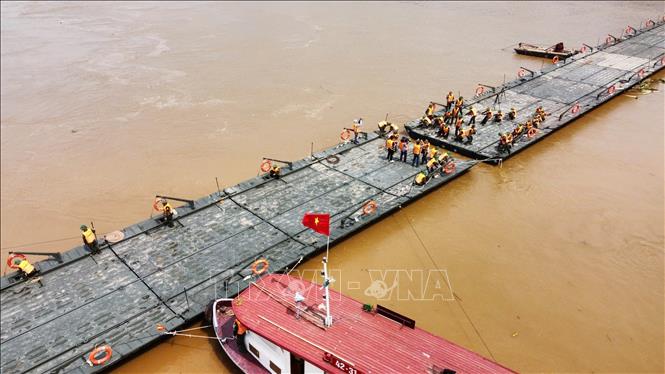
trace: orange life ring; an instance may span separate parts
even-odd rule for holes
[[[625,31],[626,34],[628,34],[635,31],[631,26],[627,26],[626,30]]]
[[[610,95],[614,93],[616,90],[616,89],[615,85],[613,85],[609,87],[607,91]]]
[[[583,45],[580,49],[581,54],[582,53],[586,53],[588,49],[586,46],[587,45]]]
[[[559,56],[554,56],[552,60],[553,65],[554,64],[557,64],[559,61]]]
[[[650,20],[647,20],[645,24],[647,28],[648,27],[652,27],[656,24],[655,23],[653,20],[649,19]]]
[[[259,259],[254,262],[251,267],[252,273],[255,275],[259,275],[263,273],[268,270],[269,266],[269,262],[265,259]],[[260,268],[258,267],[261,266]]]
[[[88,360],[92,365],[99,365],[103,364],[109,360],[112,355],[112,351],[111,347],[107,345],[103,345],[95,348],[89,355]],[[98,358],[96,357],[101,353],[105,353],[102,357]]]
[[[268,172],[270,169],[272,165],[270,160],[264,159],[260,165],[260,167],[261,171],[266,172]]]
[[[162,205],[160,205],[162,200],[162,198],[155,198],[155,199],[152,206],[155,211],[162,212],[164,211],[164,206]]]
[[[532,138],[536,136],[537,130],[534,128],[532,128],[528,130],[527,134],[528,138]]]
[[[161,324],[157,324],[156,327],[157,331],[161,331],[160,332],[166,331],[166,327],[165,326]]]
[[[363,212],[366,216],[375,212],[377,208],[377,206],[376,202],[372,201],[369,201],[368,203],[363,206]]]
[[[616,39],[610,35],[608,35],[606,39],[606,44],[610,44]]]
[[[476,90],[475,91],[476,95],[478,96],[482,94],[483,94],[484,90],[484,87],[482,86],[478,86]]]
[[[444,168],[444,172],[447,174],[450,174],[454,172],[456,168],[456,167],[455,163],[451,161],[452,162],[447,163]]]
[[[341,139],[345,141],[351,138],[351,133],[350,131],[345,129],[345,130],[341,132],[340,137]]]
[[[14,263],[14,260],[17,259],[26,260],[26,259],[25,255],[19,254],[12,254],[8,257],[7,262],[7,266],[12,269],[17,269],[19,268],[18,264]]]
[[[638,76],[641,80],[644,77],[645,73],[645,72],[644,68],[643,68],[639,70],[638,72]]]
[[[573,114],[577,114],[579,112],[580,108],[580,107],[579,103],[577,103],[572,107],[571,111]]]
[[[520,69],[519,71],[518,69],[518,74],[517,74],[519,78],[523,78],[526,74],[526,71],[524,69]]]

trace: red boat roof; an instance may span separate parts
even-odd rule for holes
[[[263,277],[242,292],[233,302],[233,309],[237,319],[249,329],[284,349],[297,355],[328,372],[365,373],[437,373],[445,369],[451,369],[458,373],[467,372],[513,373],[511,370],[442,338],[438,337],[418,328],[410,328],[381,315],[362,310],[363,304],[330,289],[330,307],[334,322],[331,327],[324,327],[323,291],[319,285],[286,275],[272,274]],[[297,290],[305,299],[300,305],[300,318],[296,320],[294,295]],[[348,367],[340,371],[339,365]]]

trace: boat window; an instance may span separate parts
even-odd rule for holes
[[[277,374],[281,374],[281,370],[280,367],[279,367],[271,361],[270,362],[270,368],[273,372]]]
[[[260,354],[258,350],[250,343],[249,344],[249,349],[253,355],[257,358],[260,358]]]

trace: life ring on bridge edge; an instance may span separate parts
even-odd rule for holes
[[[375,212],[377,208],[377,203],[373,201],[370,201],[364,205],[362,210],[365,215],[367,215],[371,214]]]
[[[89,361],[91,365],[100,365],[105,363],[110,359],[112,355],[112,351],[111,347],[107,345],[103,345],[95,348],[88,357],[88,361]],[[102,352],[103,356],[97,358]]]
[[[452,162],[447,163],[444,168],[444,172],[447,174],[451,174],[452,173],[456,170],[456,166],[454,162],[450,161]]]
[[[587,45],[583,45],[580,49],[579,51],[582,53],[586,53],[588,49],[586,46]]]
[[[606,44],[611,44],[615,39],[615,38],[609,35],[608,35],[606,39]]]
[[[476,95],[478,96],[484,93],[484,87],[482,86],[478,86],[475,91]]]
[[[517,74],[519,78],[523,78],[526,74],[526,71],[524,69],[520,69]]]
[[[553,64],[557,64],[559,61],[559,56],[555,56],[552,58],[552,62]]]
[[[340,137],[341,139],[345,141],[350,139],[351,135],[351,132],[349,130],[345,130],[341,132]]]
[[[155,211],[162,212],[164,211],[164,209],[163,205],[161,205],[162,198],[156,197],[154,201],[152,206]]]
[[[579,112],[580,108],[580,107],[579,103],[577,103],[572,107],[571,111],[573,114],[577,114]]]
[[[271,166],[271,161],[266,159],[265,161],[264,159],[260,165],[260,167],[261,171],[266,172],[268,172],[270,169],[272,165]]]
[[[269,264],[268,260],[264,259],[259,259],[254,262],[251,267],[252,273],[255,275],[259,275],[263,273],[268,270],[269,266]]]
[[[655,26],[655,22],[652,20],[650,19],[646,21],[645,26],[647,27],[651,27]]]
[[[643,68],[639,70],[638,72],[638,76],[641,80],[644,77],[645,73],[645,72],[644,68]]]
[[[635,31],[631,26],[627,26],[626,31],[625,29],[625,34],[627,34],[634,33]]]
[[[8,257],[7,262],[7,266],[12,269],[17,269],[20,267],[13,261],[16,259],[26,260],[26,259],[25,255],[19,254],[12,254]]]
[[[528,138],[532,138],[536,136],[537,130],[534,128],[532,128],[528,130],[527,134]]]
[[[607,91],[610,95],[614,93],[616,90],[616,89],[615,85],[613,85],[609,87]]]

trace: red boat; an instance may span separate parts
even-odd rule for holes
[[[323,286],[287,275],[271,274],[258,279],[234,299],[215,300],[210,311],[215,333],[223,349],[232,361],[245,373],[345,373],[349,374],[420,373],[442,374],[463,373],[512,373],[513,371],[451,342],[415,327],[415,321],[380,306],[373,308],[332,290],[328,290],[329,281],[325,281]]]

